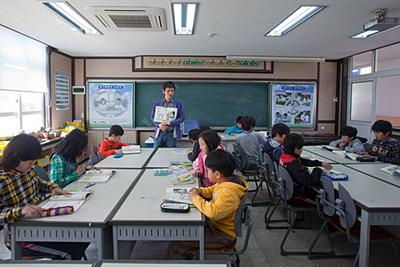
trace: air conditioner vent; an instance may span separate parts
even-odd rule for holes
[[[90,9],[96,19],[106,28],[110,30],[119,31],[166,31],[166,21],[164,9],[155,7],[127,7],[93,6],[95,7],[90,7]]]

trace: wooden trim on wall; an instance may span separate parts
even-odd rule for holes
[[[86,88],[86,93],[84,99],[84,120],[85,130],[88,130],[88,126],[87,107],[87,102],[88,88]],[[85,88],[87,86],[86,71],[86,59],[83,59],[83,72],[84,84]]]
[[[52,89],[51,74],[51,55],[52,51],[49,46],[47,50],[48,64],[48,79],[49,93],[48,91],[49,98],[48,96],[49,103],[45,103],[49,105],[47,111],[49,115],[49,124],[51,124],[47,126],[50,126],[52,129],[52,108],[53,110],[52,103],[52,92],[51,87]]]
[[[274,79],[268,78],[216,78],[182,77],[94,77],[86,77],[85,75],[85,83],[89,80],[96,80],[94,79],[101,80],[142,80],[140,81],[147,80],[171,80],[175,81],[184,80],[211,81],[209,80],[220,81],[255,81],[276,82],[282,82],[280,81],[287,82],[317,82],[317,80],[315,79],[290,79],[284,78],[286,79],[272,78]]]
[[[333,123],[331,124],[335,123],[336,125],[336,121],[334,120],[317,120],[317,123]]]

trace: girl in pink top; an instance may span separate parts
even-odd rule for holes
[[[221,143],[220,145],[221,140],[219,136],[216,131],[212,130],[206,130],[200,134],[198,142],[199,142],[201,152],[199,154],[197,158],[193,163],[193,168],[197,177],[201,178],[201,182],[202,186],[210,186],[214,184],[208,179],[208,174],[207,170],[205,166],[205,161],[207,154],[217,149],[224,149]]]

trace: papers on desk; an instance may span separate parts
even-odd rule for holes
[[[393,176],[397,176],[400,177],[400,166],[396,165],[389,165],[389,166],[382,168],[381,167],[381,171],[382,171],[389,174]]]
[[[156,106],[155,110],[154,121],[159,123],[166,122],[170,123],[172,121],[176,119],[177,115],[177,108],[171,107]]]
[[[192,204],[192,202],[189,196],[189,194],[190,188],[182,187],[170,187],[166,189],[166,192],[164,200],[167,201],[181,203]]]
[[[92,191],[88,190],[81,190],[83,191],[73,192],[69,195],[58,195],[52,196],[47,200],[39,204],[40,207],[45,210],[54,209],[58,209],[64,207],[73,207],[73,211],[77,211],[79,209],[92,193]]]
[[[108,181],[115,172],[116,171],[110,170],[89,170],[80,178],[79,182],[90,183],[104,183]]]
[[[127,146],[123,146],[121,149],[124,155],[125,154],[136,154],[140,153],[140,145],[131,145]]]
[[[344,181],[348,180],[348,175],[344,173],[336,171],[332,169],[331,170],[323,172],[322,176],[327,178],[333,181]]]

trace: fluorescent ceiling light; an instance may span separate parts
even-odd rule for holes
[[[290,31],[304,22],[320,11],[326,7],[322,6],[316,6],[304,5],[306,6],[301,6],[296,10],[292,13],[280,23],[266,34],[265,36],[276,37],[280,37],[286,34]]]
[[[52,1],[41,1],[45,6],[76,28],[78,30],[84,34],[98,35],[103,34],[98,30],[85,18],[66,1],[64,0],[54,0]]]
[[[196,16],[197,3],[172,3],[173,21],[174,27],[174,31],[175,35],[190,35],[194,33],[194,24]]]
[[[351,37],[351,38],[355,39],[366,38],[375,34],[379,32],[378,30],[368,30],[366,31],[365,31]]]
[[[226,56],[226,59],[231,60],[252,60],[269,61],[273,61],[278,62],[276,61],[287,62],[325,62],[325,58],[319,57],[288,57],[268,56]]]

